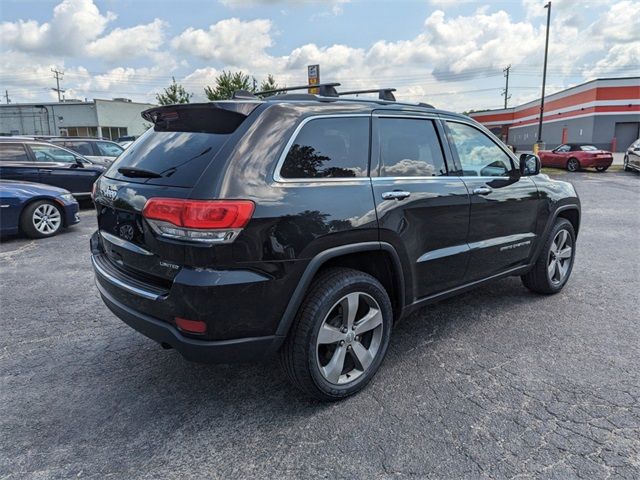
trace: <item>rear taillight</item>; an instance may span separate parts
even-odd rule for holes
[[[142,213],[154,231],[161,236],[193,241],[213,243],[229,243],[233,241],[251,218],[255,207],[253,201],[243,200],[193,200],[166,198],[151,198],[146,203]]]

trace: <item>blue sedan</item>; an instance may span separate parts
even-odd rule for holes
[[[21,232],[32,238],[40,238],[53,236],[66,227],[78,223],[80,219],[78,214],[79,208],[78,204],[71,193],[64,189],[42,184],[27,182],[7,180],[0,180],[0,235],[15,234]]]

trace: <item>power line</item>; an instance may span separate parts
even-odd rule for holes
[[[61,100],[61,93],[65,93],[65,90],[60,88],[60,81],[62,77],[65,73],[56,69],[52,69],[50,70],[54,73],[54,77],[56,80],[56,88],[51,89],[57,92],[58,100],[59,103]]]
[[[504,109],[507,109],[508,105],[508,101],[511,97],[512,96],[508,93],[509,91],[509,75],[511,67],[511,63],[508,66],[503,69],[504,75],[506,79],[505,86],[504,90],[503,88],[502,96],[504,96]]]

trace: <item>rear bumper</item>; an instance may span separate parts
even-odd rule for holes
[[[585,168],[606,167],[610,167],[613,162],[613,157],[608,157],[604,158],[598,158],[588,159],[581,163],[581,167]]]
[[[186,360],[204,363],[230,363],[256,361],[274,354],[278,348],[282,339],[276,336],[270,336],[217,341],[202,340],[190,338],[183,335],[173,326],[165,322],[136,311],[117,301],[97,281],[96,285],[105,304],[115,315],[131,327],[156,342],[174,347]]]

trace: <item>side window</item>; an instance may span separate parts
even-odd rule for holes
[[[38,162],[50,162],[75,163],[75,156],[70,152],[57,147],[53,145],[38,145],[34,144],[29,146]]]
[[[556,152],[561,153],[569,152],[571,149],[571,147],[567,145],[562,145],[558,147],[557,146]]]
[[[20,144],[12,144],[0,143],[0,161],[5,162],[25,162],[29,160],[26,150],[24,146]]]
[[[513,168],[510,157],[492,140],[485,134],[479,130],[469,125],[455,122],[447,122],[450,133],[451,148],[458,157],[463,170],[462,176],[486,176],[497,177],[508,176]]]
[[[64,146],[82,155],[90,155],[88,156],[94,155],[92,147],[89,142],[75,141],[64,141]]]
[[[280,177],[288,179],[365,177],[368,173],[369,141],[369,118],[363,117],[346,117],[344,118],[323,118],[311,120],[302,127],[289,150],[280,171]]]
[[[116,157],[120,155],[124,150],[123,148],[116,144],[107,142],[96,142],[100,155],[107,156],[111,156]]]
[[[434,126],[431,120],[399,118],[379,118],[379,136],[381,156],[381,177],[390,177],[438,176],[447,174],[442,149]]]

